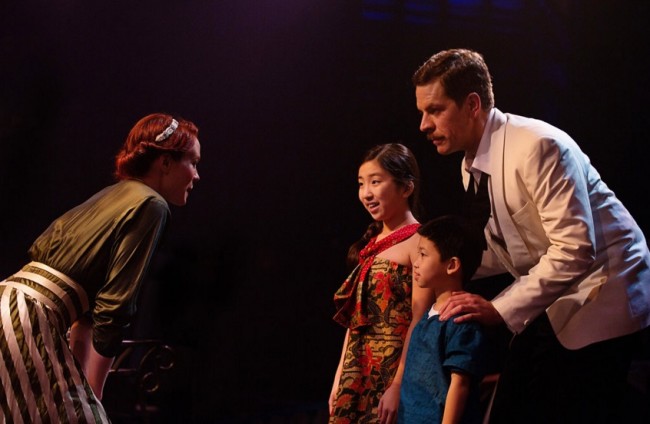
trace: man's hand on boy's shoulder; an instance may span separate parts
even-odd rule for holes
[[[503,322],[503,319],[494,307],[491,302],[478,295],[462,291],[458,292],[453,292],[449,299],[441,306],[439,313],[442,321],[448,320],[450,317],[455,316],[454,323],[460,323],[470,321],[476,321],[484,325],[497,325]]]

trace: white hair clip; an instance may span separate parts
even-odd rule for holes
[[[170,124],[163,132],[156,136],[155,141],[158,142],[164,141],[166,139],[171,136],[178,126],[178,122],[174,119],[173,118]]]

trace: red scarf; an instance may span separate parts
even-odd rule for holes
[[[334,301],[337,311],[334,316],[334,320],[342,325],[351,329],[370,324],[365,307],[366,291],[367,285],[366,281],[367,275],[377,255],[387,249],[409,238],[416,232],[420,225],[419,223],[405,225],[379,241],[376,241],[377,237],[373,237],[365,247],[359,252],[359,264],[352,272],[339,289],[334,296]]]

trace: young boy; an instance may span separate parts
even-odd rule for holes
[[[418,246],[418,257],[413,266],[414,281],[421,287],[434,289],[436,302],[415,327],[411,336],[401,388],[400,404],[398,414],[398,423],[408,424],[423,423],[482,423],[482,412],[479,406],[479,385],[485,369],[486,336],[477,322],[454,323],[452,319],[439,321],[437,308],[444,303],[453,292],[462,291],[464,284],[470,280],[481,261],[482,250],[477,231],[471,231],[469,225],[459,217],[443,216],[430,221],[417,230],[421,236]]]

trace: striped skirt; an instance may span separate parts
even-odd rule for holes
[[[101,404],[93,393],[68,345],[66,334],[70,325],[89,308],[85,291],[71,279],[44,264],[31,262],[20,271],[0,283],[0,404],[0,423],[110,423]]]

